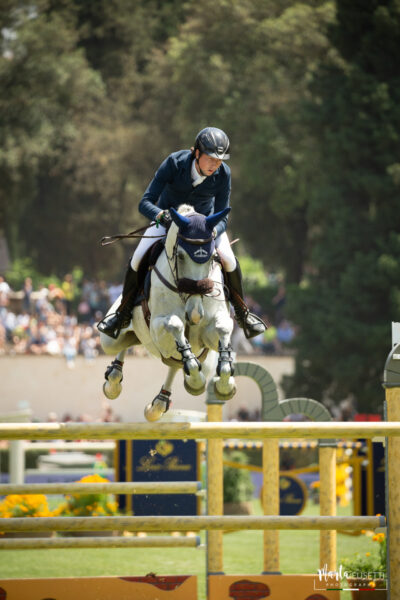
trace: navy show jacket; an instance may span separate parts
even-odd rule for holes
[[[180,205],[185,203],[193,206],[196,212],[207,216],[220,211],[229,206],[231,186],[231,179],[230,168],[224,163],[210,176],[197,186],[193,188],[191,176],[191,169],[193,158],[190,150],[182,150],[171,154],[165,159],[156,172],[154,177],[147,188],[139,204],[139,211],[150,220],[155,220],[160,211],[173,207],[177,209]],[[227,217],[220,221],[216,227],[218,236],[226,230]]]

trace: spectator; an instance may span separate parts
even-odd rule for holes
[[[33,289],[32,283],[32,279],[30,277],[26,277],[24,283],[23,287],[22,310],[30,314],[32,311],[31,300],[31,296]]]
[[[11,289],[8,283],[7,283],[2,275],[0,275],[0,309],[5,308],[9,305],[9,295],[11,291]]]
[[[122,293],[122,289],[123,287],[122,283],[118,283],[114,282],[109,288],[108,293],[109,293],[110,305],[114,304],[114,303],[119,297]]]
[[[277,328],[277,338],[282,347],[288,346],[294,338],[295,333],[294,329],[288,320],[284,319],[280,323]]]
[[[72,314],[72,309],[73,303],[75,296],[75,285],[71,274],[66,274],[63,281],[61,285],[61,289],[64,295],[63,300],[65,307],[65,311],[68,316]]]
[[[284,317],[284,310],[286,303],[286,289],[284,283],[281,281],[278,286],[278,289],[276,294],[272,300],[272,302],[275,308],[275,323],[279,323]]]

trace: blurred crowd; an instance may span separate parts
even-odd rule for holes
[[[81,355],[89,362],[94,360],[101,351],[100,342],[96,324],[104,315],[121,293],[123,286],[119,283],[108,284],[103,280],[82,279],[78,287],[71,274],[66,274],[61,283],[39,284],[35,290],[30,277],[26,277],[22,290],[12,290],[5,278],[0,274],[0,354],[23,354],[64,356],[69,367],[73,367],[76,356]],[[239,354],[260,354],[279,355],[290,353],[290,345],[295,335],[295,328],[285,317],[286,290],[284,284],[279,284],[277,293],[273,299],[273,318],[266,314],[262,307],[250,297],[246,297],[250,310],[264,319],[269,328],[263,334],[250,340],[246,339],[242,330],[235,325],[232,341],[233,348]]]
[[[272,299],[272,305],[270,314],[266,313],[262,306],[249,296],[245,298],[250,311],[261,317],[268,326],[265,332],[254,338],[247,340],[244,335],[243,330],[235,326],[232,338],[232,344],[235,351],[239,354],[247,355],[252,354],[280,355],[292,354],[291,344],[296,334],[295,326],[285,317],[286,293],[286,289],[284,284],[280,282],[277,288],[277,292]]]
[[[64,356],[69,367],[73,367],[76,356],[81,354],[89,362],[94,360],[101,350],[96,323],[105,313],[113,301],[119,296],[120,286],[107,286],[104,281],[83,280],[79,289],[70,274],[66,274],[60,286],[52,282],[47,286],[41,284],[34,290],[31,278],[26,278],[22,290],[14,291],[0,274],[0,354],[23,354]]]

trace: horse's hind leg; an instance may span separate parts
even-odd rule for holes
[[[231,338],[232,324],[229,315],[222,315],[215,323],[209,327],[206,336],[209,346],[214,347],[218,344],[218,362],[216,372],[216,376],[214,379],[214,392],[218,400],[228,401],[236,394],[236,386],[234,378],[234,368],[233,364],[234,360],[231,344]]]
[[[218,400],[230,400],[235,394],[237,390],[234,378],[233,354],[230,342],[224,344],[220,339],[219,346],[219,354],[217,368],[216,372],[217,376],[214,383],[214,392]]]
[[[122,350],[107,368],[105,374],[105,381],[103,385],[103,391],[105,396],[109,399],[116,399],[120,394],[122,390],[122,385],[123,375],[122,371],[125,354],[127,350]]]
[[[180,367],[169,367],[166,380],[165,380],[158,395],[145,407],[144,414],[148,421],[157,421],[169,409],[171,402],[170,398],[171,394],[172,384],[174,378]]]

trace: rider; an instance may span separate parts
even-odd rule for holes
[[[158,169],[139,203],[139,211],[145,216],[156,223],[147,229],[145,235],[155,236],[164,234],[171,222],[169,207],[177,208],[184,203],[192,205],[197,212],[206,215],[218,212],[229,206],[231,183],[230,168],[222,161],[229,159],[230,142],[227,135],[220,129],[213,127],[207,127],[198,132],[193,149],[174,152],[165,159]],[[232,251],[226,232],[227,216],[218,223],[215,229],[216,245],[227,276],[227,283],[237,322],[243,328],[247,339],[262,333],[267,328],[262,320],[250,312],[243,299],[242,275],[239,263]],[[146,252],[155,240],[146,237],[141,240],[132,257],[125,276],[121,302],[116,312],[105,317],[98,325],[100,331],[114,338],[118,337],[120,330],[130,324],[135,300],[138,290],[138,270],[140,262]]]

